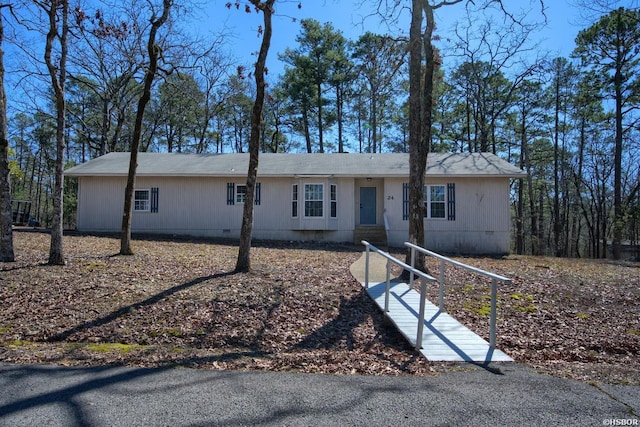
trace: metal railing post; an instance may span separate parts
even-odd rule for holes
[[[444,284],[445,278],[444,274],[445,270],[445,261],[441,259],[440,264],[439,286],[439,309],[440,311],[444,311]]]
[[[369,285],[369,261],[370,249],[368,243],[366,246],[365,244],[366,249],[365,268],[365,289],[368,289]]]
[[[497,296],[497,282],[495,278],[492,278],[491,289],[491,303],[490,326],[490,347],[495,349],[496,333],[496,328]]]
[[[417,246],[409,242],[405,242],[405,246],[410,247],[412,251],[412,265],[414,265],[415,259],[415,250],[427,255],[432,256],[441,260],[440,269],[440,279],[439,300],[440,310],[444,310],[444,264],[449,263],[453,265],[475,273],[492,278],[491,289],[491,300],[490,323],[490,346],[495,349],[496,341],[497,317],[497,288],[498,282],[511,283],[511,279],[473,267],[468,265],[448,258],[426,249]]]
[[[391,264],[391,260],[387,259],[386,268],[386,280],[385,301],[385,306],[384,310],[385,312],[389,312],[389,308],[390,288],[390,276]]]
[[[416,345],[415,349],[419,351],[422,346],[422,340],[423,334],[425,313],[426,299],[426,280],[422,279],[420,281],[420,300],[419,313],[417,333],[416,341]]]
[[[415,268],[415,250],[412,246],[411,249],[411,263],[410,265],[412,269]],[[410,271],[409,289],[413,289],[414,276],[414,272],[412,271]]]

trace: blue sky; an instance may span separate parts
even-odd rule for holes
[[[331,22],[335,28],[342,31],[346,38],[355,40],[363,33],[368,30],[372,32],[398,34],[400,30],[386,27],[376,16],[365,17],[372,13],[367,7],[357,8],[362,0],[302,0],[300,10],[297,0],[276,1],[278,15],[274,17],[272,43],[267,64],[272,75],[282,73],[283,66],[277,58],[287,47],[296,47],[295,37],[300,33],[300,19],[313,18],[322,23]],[[227,47],[233,56],[241,62],[246,61],[246,65],[252,64],[254,58],[248,53],[258,51],[261,39],[257,36],[257,30],[262,21],[262,16],[257,14],[247,14],[242,10],[228,10],[224,5],[227,1],[216,1],[203,11],[205,25],[203,31],[216,32],[224,27],[230,36]],[[540,50],[546,51],[553,56],[569,56],[574,47],[574,41],[577,34],[585,25],[580,23],[579,10],[571,4],[574,0],[546,0],[546,27],[532,36],[532,42],[539,42]],[[452,29],[456,22],[465,15],[464,6],[459,4],[441,8],[437,13],[436,18],[438,29],[437,33],[444,39],[453,35]],[[541,13],[538,0],[507,0],[506,4],[510,11],[518,11],[522,9],[533,10],[528,19],[542,23],[544,18]],[[408,15],[399,24],[408,29]],[[445,58],[445,67],[449,61]],[[218,25],[212,26],[215,21]]]

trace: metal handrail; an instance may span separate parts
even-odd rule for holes
[[[387,244],[387,248],[389,245],[389,235],[390,227],[388,217],[386,212],[384,212],[383,215],[384,224],[385,234]]]
[[[437,282],[435,278],[395,258],[388,253],[383,251],[363,239],[361,242],[366,248],[365,268],[365,288],[368,289],[369,285],[369,259],[371,250],[379,254],[387,260],[386,267],[386,280],[385,297],[384,312],[389,313],[390,283],[390,272],[392,263],[400,266],[405,270],[409,271],[412,278],[416,275],[421,278],[420,306],[418,316],[418,327],[415,348],[419,350],[422,345],[422,339],[424,324],[426,301],[426,281]]]
[[[491,288],[491,302],[490,325],[490,346],[495,349],[496,333],[497,307],[497,282],[512,283],[511,279],[459,262],[406,241],[404,245],[411,249],[411,266],[415,267],[415,250],[427,255],[432,256],[440,260],[439,289],[439,309],[444,312],[444,267],[445,263],[449,263],[477,274],[486,276],[492,279]],[[412,286],[413,280],[412,274],[410,270],[410,286]]]

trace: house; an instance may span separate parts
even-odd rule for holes
[[[253,239],[308,241],[358,242],[363,238],[386,240],[390,246],[401,246],[408,238],[408,196],[409,154],[346,154],[260,154],[254,213]],[[247,202],[245,197],[248,154],[205,154],[139,153],[132,223],[133,233],[146,233],[239,238],[243,203]],[[461,154],[443,154],[429,153],[426,174],[425,196],[426,214],[425,219],[426,247],[442,252],[496,254],[510,252],[510,179],[524,176],[520,169],[492,154],[483,153]],[[66,170],[65,176],[78,178],[78,198],[77,229],[83,232],[118,232],[121,226],[129,153],[111,153]]]

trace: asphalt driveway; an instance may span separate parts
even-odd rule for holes
[[[154,369],[111,367],[73,368],[54,366],[0,365],[0,426],[243,426],[248,425],[285,426],[413,426],[462,425],[485,426],[508,425],[599,425],[637,425],[640,413],[640,386],[597,386],[538,374],[528,368],[514,364],[494,365],[490,370],[462,363],[435,377],[342,376],[311,374],[233,371],[208,371],[178,368]]]

